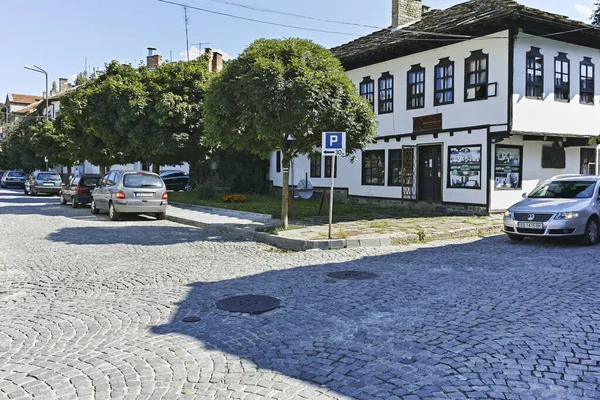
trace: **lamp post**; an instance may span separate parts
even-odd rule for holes
[[[48,75],[46,71],[39,67],[35,65],[32,66],[34,67],[28,66],[24,66],[24,68],[37,72],[42,73],[45,75],[46,90],[45,99],[46,107],[45,117],[45,121],[48,122],[48,115],[49,111],[48,102],[48,98],[49,94],[48,89]]]

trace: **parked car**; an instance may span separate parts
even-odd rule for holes
[[[112,171],[104,175],[99,185],[93,189],[91,201],[91,214],[97,214],[101,211],[108,211],[111,220],[119,220],[121,213],[146,214],[153,214],[159,221],[166,217],[167,202],[168,198],[165,184],[159,175],[144,171]]]
[[[596,176],[570,175],[544,181],[533,190],[529,195],[523,194],[524,199],[509,208],[504,214],[504,231],[512,241],[521,241],[525,237],[579,237],[582,244],[587,245],[594,245],[598,240],[600,222],[600,197],[599,193],[600,177]]]
[[[13,187],[23,188],[26,178],[27,180],[27,175],[23,171],[12,170],[6,171],[1,175],[0,182],[0,188],[4,188]]]
[[[160,172],[160,176],[163,180],[168,190],[183,190],[187,192],[191,191],[193,187],[190,178],[188,174],[182,171],[176,170],[166,170]]]
[[[62,180],[59,174],[53,171],[46,171],[36,170],[30,174],[24,184],[24,193],[34,196],[40,194],[44,194],[59,195],[62,185]]]
[[[91,201],[91,194],[93,190],[99,183],[101,179],[101,175],[85,174],[83,175],[73,176],[66,185],[63,186],[60,192],[60,205],[66,205],[69,201],[73,208],[77,208],[80,204],[89,204]]]

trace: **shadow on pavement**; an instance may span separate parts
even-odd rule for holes
[[[467,243],[413,250],[343,262],[273,271],[215,282],[191,283],[188,297],[179,303],[170,323],[152,328],[154,333],[165,335],[175,344],[180,333],[198,339],[200,348],[225,352],[231,360],[216,360],[235,364],[237,357],[250,361],[261,369],[270,370],[358,399],[387,398],[413,395],[417,398],[445,398],[449,395],[470,397],[501,398],[511,394],[560,398],[583,391],[574,384],[586,377],[585,367],[571,371],[574,376],[557,384],[548,383],[551,374],[544,364],[565,363],[565,348],[571,354],[588,354],[584,342],[596,339],[599,314],[600,298],[594,295],[600,282],[600,271],[587,265],[558,264],[552,252],[562,250],[551,244],[530,242],[512,244],[502,235]],[[259,315],[230,313],[216,309],[215,304],[219,299],[246,294],[270,295],[281,299],[281,308]],[[378,279],[361,281],[333,280],[326,273],[343,270],[359,270],[379,274]],[[576,251],[588,251],[594,264],[599,264],[600,256],[594,249],[573,246]],[[200,316],[200,322],[183,323],[183,317]]]

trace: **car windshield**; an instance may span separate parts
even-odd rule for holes
[[[22,172],[14,171],[7,173],[7,176],[12,177],[26,177],[26,174]]]
[[[101,177],[83,177],[80,181],[80,185],[83,186],[97,186],[99,182],[101,179]]]
[[[125,187],[136,188],[140,188],[144,187],[151,188],[159,188],[163,187],[163,183],[159,176],[155,175],[148,174],[142,173],[131,173],[124,176],[123,184]]]
[[[544,183],[530,194],[528,198],[561,198],[565,199],[580,198],[591,198],[593,195],[596,182],[594,181],[551,181],[553,182]]]
[[[50,180],[57,181],[61,180],[60,176],[56,173],[48,173],[42,172],[37,175],[37,179],[40,180]]]

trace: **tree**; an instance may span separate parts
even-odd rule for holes
[[[595,9],[593,12],[592,16],[590,18],[592,21],[592,25],[599,27],[600,27],[600,1],[596,1],[594,4],[596,8]]]
[[[57,129],[58,123],[53,122],[40,122],[30,127],[30,140],[38,157],[46,157],[54,164],[66,165],[69,168],[78,161],[76,147],[72,139],[59,129]]]
[[[89,81],[89,78],[86,72],[82,72],[78,73],[75,79],[74,84],[77,86],[84,84],[85,82]]]
[[[328,50],[307,40],[295,39],[275,40],[260,39],[251,44],[238,58],[227,63],[223,71],[212,83],[206,95],[205,110],[207,135],[211,142],[224,147],[233,147],[240,150],[246,150],[263,157],[276,150],[282,150],[283,176],[281,214],[283,228],[288,227],[288,193],[290,160],[296,156],[313,152],[320,144],[323,131],[347,131],[347,151],[351,152],[365,147],[371,143],[376,131],[375,117],[368,103],[358,95],[351,80],[346,76],[340,63]]]
[[[58,92],[57,88],[57,84],[55,80],[54,82],[53,80],[51,88],[51,93],[56,93]]]
[[[36,148],[31,140],[32,128],[40,124],[39,116],[32,115],[18,121],[14,124],[7,128],[6,137],[2,142],[0,156],[0,167],[4,169],[22,169],[26,171],[30,171],[44,168],[45,164],[43,156],[39,156]]]

